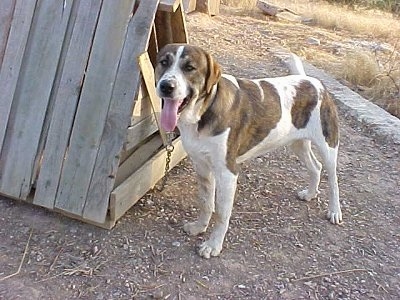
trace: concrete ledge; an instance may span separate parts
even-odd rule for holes
[[[320,79],[334,97],[340,109],[344,109],[348,114],[367,127],[373,134],[385,139],[392,141],[397,144],[400,144],[400,120],[387,112],[383,109],[364,98],[339,82],[323,71],[305,62],[304,65],[307,75]]]

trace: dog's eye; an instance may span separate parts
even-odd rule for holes
[[[166,59],[164,59],[160,61],[160,64],[165,67],[166,66],[168,66],[168,60]]]
[[[185,65],[184,68],[185,71],[190,72],[196,69],[195,68],[195,67],[189,64],[187,65]]]

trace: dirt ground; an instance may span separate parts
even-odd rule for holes
[[[189,237],[182,230],[183,222],[196,218],[197,212],[195,207],[196,183],[190,162],[186,160],[171,171],[165,191],[148,194],[124,216],[112,230],[108,231],[17,201],[0,198],[0,299],[248,299],[400,299],[400,173],[399,146],[369,137],[366,130],[341,111],[341,142],[338,171],[344,222],[339,226],[332,225],[324,218],[327,207],[326,175],[322,177],[320,198],[309,202],[298,201],[295,193],[306,185],[306,171],[288,150],[277,151],[243,164],[232,218],[221,257],[205,260],[196,255],[196,248],[208,235]],[[232,15],[225,8],[221,15],[212,19],[195,14],[188,17],[188,27],[192,43],[204,46],[214,53],[227,72],[246,77],[285,75],[286,69],[268,50],[288,42],[281,33],[273,29],[280,24]],[[313,31],[312,27],[296,24],[293,30],[303,35]],[[24,252],[26,256],[19,274],[7,279],[2,279],[17,270]],[[294,32],[288,32],[288,40]]]

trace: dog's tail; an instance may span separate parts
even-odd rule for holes
[[[296,55],[292,53],[291,53],[286,62],[290,72],[290,74],[295,75],[306,75],[303,64],[300,58]]]

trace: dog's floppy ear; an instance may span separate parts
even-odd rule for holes
[[[206,54],[208,66],[208,75],[206,81],[206,89],[207,93],[210,93],[213,87],[219,80],[221,76],[221,70],[219,65],[208,52]]]

